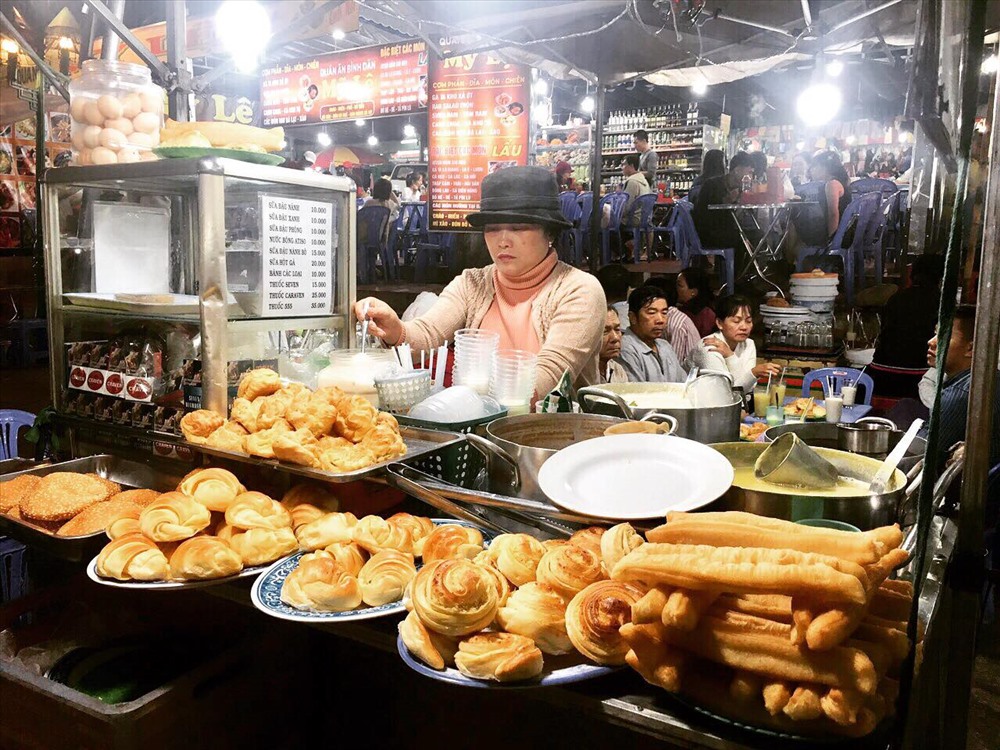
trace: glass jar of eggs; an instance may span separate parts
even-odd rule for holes
[[[80,166],[125,163],[156,159],[152,149],[159,144],[160,132],[163,125],[164,90],[153,84],[149,69],[145,66],[123,62],[94,59],[83,62],[82,73],[69,84],[73,163]]]

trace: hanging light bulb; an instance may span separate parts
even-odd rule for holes
[[[379,142],[377,136],[373,133],[368,137],[367,142],[369,146],[376,146]]]
[[[403,127],[403,131],[404,137],[409,138],[413,138],[416,134],[416,129],[411,123],[407,122]]]
[[[355,125],[358,127],[362,127],[366,124],[366,120],[362,118],[359,118],[355,120]]]
[[[838,87],[828,83],[820,83],[808,87],[798,97],[796,107],[798,115],[807,125],[816,126],[823,125],[832,120],[839,110],[842,102],[842,94]]]
[[[840,76],[844,69],[844,66],[843,62],[837,59],[833,59],[826,64],[825,71],[828,76],[835,78]]]
[[[231,54],[238,69],[244,72],[250,72],[256,69],[259,58],[264,51],[271,36],[271,26],[270,17],[266,9],[256,0],[237,2],[233,0],[226,0],[219,8],[215,16],[216,33],[227,51]]]
[[[332,31],[332,38],[337,41],[345,39],[346,34],[342,29],[338,28],[334,28]]]
[[[536,95],[540,97],[544,97],[548,95],[549,91],[549,87],[547,82],[544,78],[539,78],[535,83],[533,88]]]
[[[325,132],[320,132],[317,136],[317,142],[321,147],[326,148],[332,144],[332,140],[329,134]]]
[[[580,107],[583,112],[589,114],[593,112],[595,108],[595,101],[593,97],[588,94],[581,100]]]

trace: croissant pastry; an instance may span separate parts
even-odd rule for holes
[[[372,404],[365,397],[351,395],[343,398],[337,406],[338,410],[334,425],[334,430],[339,436],[356,443],[360,441],[368,431],[373,428],[378,412]]]
[[[350,543],[335,543],[328,545],[325,549],[333,558],[336,561],[353,575],[357,577],[365,564],[368,555],[357,545],[352,542]]]
[[[421,550],[425,564],[439,559],[460,558],[472,559],[483,551],[483,538],[481,533],[478,529],[457,524],[445,524],[435,528],[421,543]]]
[[[316,520],[303,524],[295,529],[295,534],[302,549],[309,550],[321,549],[335,543],[347,543],[352,542],[355,529],[358,524],[358,519],[351,513],[331,512],[323,515]]]
[[[543,654],[530,638],[511,633],[497,632],[483,632],[461,640],[455,658],[456,668],[468,677],[508,682],[530,679],[541,673],[543,666]]]
[[[429,629],[446,636],[455,637],[466,635],[482,630],[494,620],[499,604],[498,591],[492,575],[485,569],[468,560],[450,559],[436,561],[426,565],[417,573],[410,588],[410,596],[413,609]]]
[[[526,534],[519,533],[515,534],[501,534],[494,539],[489,549],[491,557],[500,571],[516,586],[521,586],[535,579],[538,564],[545,553],[545,548],[538,540]]]
[[[320,468],[321,464],[318,455],[318,444],[314,435],[307,430],[302,429],[287,433],[282,433],[274,436],[271,445],[271,449],[276,459],[300,465],[316,468]]]
[[[383,549],[392,549],[413,554],[413,540],[407,529],[400,525],[390,524],[387,520],[375,515],[371,515],[361,518],[354,530],[353,540],[370,553],[373,554]]]
[[[575,648],[589,659],[599,664],[624,665],[629,646],[619,633],[621,626],[631,621],[632,606],[643,596],[644,591],[636,585],[620,581],[603,580],[592,584],[581,591],[570,601],[566,614],[567,633]]]
[[[415,556],[421,555],[424,542],[428,536],[437,528],[431,519],[403,512],[399,512],[386,519],[388,523],[399,526],[407,530],[411,536]]]
[[[507,604],[499,609],[496,620],[505,631],[530,638],[542,652],[555,655],[569,653],[573,650],[573,645],[568,636],[566,622],[566,600],[552,586],[538,582],[530,582],[512,593],[508,599]]]
[[[643,537],[628,523],[621,523],[605,531],[601,538],[600,547],[600,552],[605,571],[609,574],[617,562],[630,552],[643,544]]]
[[[173,578],[185,580],[198,580],[219,578],[232,575],[243,569],[241,557],[224,541],[214,536],[197,536],[180,543],[170,556],[169,561],[170,573]]]
[[[536,572],[536,580],[549,585],[568,601],[578,592],[593,582],[607,578],[600,556],[589,547],[579,546],[571,543],[545,553],[538,565]]]
[[[338,510],[339,502],[335,495],[320,485],[308,483],[302,483],[292,487],[285,493],[280,502],[291,514],[293,529],[307,523],[316,520],[326,513]]]
[[[278,391],[282,385],[278,373],[268,368],[258,368],[246,372],[240,380],[237,393],[238,397],[253,401],[259,397],[268,396]]]
[[[224,513],[227,509],[238,496],[246,492],[245,488],[234,474],[224,469],[218,468],[198,469],[185,476],[176,491],[193,498],[210,510]]]
[[[146,507],[140,514],[139,522],[142,533],[152,541],[161,542],[179,541],[193,536],[207,527],[211,522],[211,514],[208,508],[193,498],[179,492],[168,492],[160,496],[157,501]]]
[[[259,414],[264,402],[252,402],[244,398],[236,398],[233,402],[230,412],[230,419],[241,426],[249,433],[257,432],[260,428],[258,424]]]
[[[280,597],[282,602],[298,609],[332,612],[341,612],[354,609],[362,603],[361,589],[357,578],[339,564],[329,553],[319,551],[302,556],[298,565],[288,576],[282,586]]]
[[[137,506],[126,510],[108,524],[105,530],[106,535],[112,540],[131,534],[141,534],[141,528],[139,522],[142,508]]]
[[[292,523],[290,513],[279,503],[259,492],[245,492],[237,497],[225,512],[226,523],[238,529],[265,528],[269,529],[290,528]]]
[[[254,528],[243,531],[235,529],[228,541],[230,545],[241,557],[245,566],[254,566],[272,562],[297,550],[298,546],[294,533],[290,527],[276,529]]]
[[[209,410],[200,409],[188,413],[180,420],[180,426],[182,433],[187,441],[196,444],[204,444],[209,436],[225,422],[224,418]]]
[[[588,548],[595,552],[600,558],[601,554],[601,549],[600,545],[605,529],[601,527],[591,526],[580,530],[574,533],[568,540],[569,544]]]
[[[416,572],[413,555],[395,550],[387,549],[376,553],[365,563],[358,576],[364,603],[370,606],[380,606],[387,603],[399,601],[402,597],[404,589],[415,576]]]
[[[166,556],[153,541],[139,534],[130,534],[110,541],[99,553],[96,563],[96,570],[100,576],[122,580],[141,580],[146,581],[165,580],[169,574],[169,564]]]
[[[244,448],[245,438],[248,433],[238,422],[228,422],[216,430],[206,439],[205,446],[217,449],[240,453],[245,453]],[[228,426],[233,424],[233,428]]]

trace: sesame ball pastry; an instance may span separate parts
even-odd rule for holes
[[[65,472],[55,472],[45,476],[30,490],[21,497],[19,507],[21,516],[28,520],[50,522],[68,520],[89,506],[107,500],[121,490],[119,486],[94,475]]]

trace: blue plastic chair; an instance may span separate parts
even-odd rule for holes
[[[381,255],[387,280],[395,276],[395,261],[391,259],[385,239],[383,235],[390,215],[390,209],[383,206],[369,205],[357,211],[358,237],[357,255],[358,261],[358,276],[361,284],[370,284],[374,280],[375,272],[375,258]],[[363,233],[366,239],[361,239]],[[360,230],[364,225],[364,232]]]
[[[557,248],[560,259],[571,264],[581,252],[573,247],[575,231],[580,219],[581,211],[578,195],[575,191],[563,191],[559,196],[561,213],[566,220],[573,224],[573,228],[568,228],[561,231]]]
[[[674,212],[679,214],[678,219],[680,226],[680,247],[684,247],[682,265],[687,268],[694,256],[713,256],[722,258],[725,266],[725,289],[727,294],[733,294],[735,290],[735,248],[706,248],[702,246],[692,217],[693,205],[685,201],[676,201],[674,208]]]
[[[640,211],[640,217],[639,224],[631,229],[633,244],[633,259],[635,263],[640,263],[641,243],[643,237],[649,236],[652,229],[652,214],[658,198],[657,193],[653,192],[648,194],[638,196],[630,210],[631,211],[638,207]],[[652,249],[652,241],[648,249],[650,260]]]
[[[864,389],[856,394],[856,403],[870,405],[874,388],[873,380],[870,375],[853,368],[821,368],[804,373],[802,380],[802,397],[808,397],[814,383],[820,382],[825,391],[826,376],[831,377],[836,392],[845,379],[854,380],[855,385]]]
[[[862,178],[851,183],[850,186],[852,196],[860,195],[871,192],[878,192],[883,199],[900,191],[898,187],[894,182],[881,178]]]
[[[18,457],[18,436],[21,428],[30,429],[35,422],[35,415],[27,411],[12,409],[0,410],[0,461]]]
[[[584,261],[584,249],[587,245],[591,216],[593,208],[593,193],[588,191],[579,194],[577,201],[580,208],[579,218],[573,231],[573,240],[575,259],[575,265],[582,266]]]
[[[623,192],[615,192],[604,196],[599,202],[599,209],[603,218],[604,205],[610,205],[610,217],[607,227],[602,227],[601,234],[601,242],[602,264],[607,266],[611,261],[611,234],[620,232],[623,207],[629,196]]]

